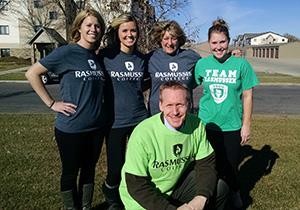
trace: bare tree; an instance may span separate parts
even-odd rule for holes
[[[6,10],[6,6],[10,3],[10,0],[0,0],[0,13],[3,13],[4,10]]]
[[[74,0],[52,0],[61,10],[64,15],[65,19],[65,23],[66,35],[67,41],[70,41],[70,35],[72,24],[78,12],[84,9],[89,1],[87,0],[80,0],[75,2]]]
[[[169,17],[170,14],[178,14],[182,12],[183,10],[190,2],[189,0],[150,0],[149,2],[155,9],[156,17],[156,21],[160,21],[165,19]]]
[[[283,34],[283,36],[287,38],[288,38],[288,42],[293,42],[300,41],[300,39],[297,37],[288,33]]]
[[[59,22],[50,18],[50,12],[56,12],[55,5],[51,0],[38,1],[26,0],[10,0],[6,5],[7,9],[3,10],[2,13],[4,14],[8,13],[13,15],[19,19],[20,23],[20,28],[26,30],[26,34],[30,37],[41,27],[49,27],[54,22],[57,29],[62,27],[61,21],[65,21],[62,17]],[[7,16],[8,19],[11,16]]]

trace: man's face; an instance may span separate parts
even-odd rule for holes
[[[188,108],[187,94],[185,90],[179,89],[175,89],[167,88],[162,91],[161,99],[162,99],[159,103],[160,110],[163,112],[164,117],[172,127],[176,129],[181,127],[182,126],[186,116]]]

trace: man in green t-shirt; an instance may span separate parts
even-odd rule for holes
[[[119,191],[126,210],[132,210],[147,209],[152,210],[170,210],[174,209],[181,210],[223,209],[227,198],[228,188],[223,181],[217,181],[217,177],[215,167],[215,157],[214,152],[206,137],[205,127],[197,117],[188,113],[190,97],[188,88],[181,83],[175,81],[171,81],[164,84],[160,87],[160,100],[159,104],[161,112],[141,122],[134,130],[129,140],[126,155],[126,159],[122,171],[122,179]]]

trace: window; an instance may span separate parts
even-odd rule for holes
[[[58,12],[56,11],[50,11],[49,14],[49,19],[52,20],[57,20],[58,18]]]
[[[279,56],[279,48],[275,48],[275,58],[277,58],[278,60]]]
[[[270,58],[274,58],[274,48],[271,48],[270,51]]]
[[[75,1],[76,4],[78,9],[83,9],[85,6],[85,1],[83,0],[79,0]]]
[[[0,49],[0,57],[9,57],[10,55],[10,49],[9,49],[4,48]]]
[[[7,11],[8,11],[8,7],[6,6],[8,3],[8,1],[7,0],[3,0],[1,1],[0,2],[0,10],[4,11],[2,10]]]
[[[35,0],[33,1],[34,5],[34,8],[42,8],[43,6],[42,0]]]
[[[41,25],[35,25],[34,27],[34,31],[36,32],[43,26]]]
[[[9,35],[9,26],[7,25],[0,25],[0,35]]]

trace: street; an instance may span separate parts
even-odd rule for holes
[[[287,85],[282,86],[274,85],[264,85],[254,88],[254,114],[261,114],[284,115],[300,115],[300,86],[298,85],[293,86]],[[51,113],[51,110],[48,109],[32,89],[28,83],[6,83],[0,82],[0,113]],[[47,88],[51,94],[55,99],[59,99],[58,85],[47,85]],[[194,97],[195,107],[197,107],[200,95],[201,89],[199,86],[194,92]]]

